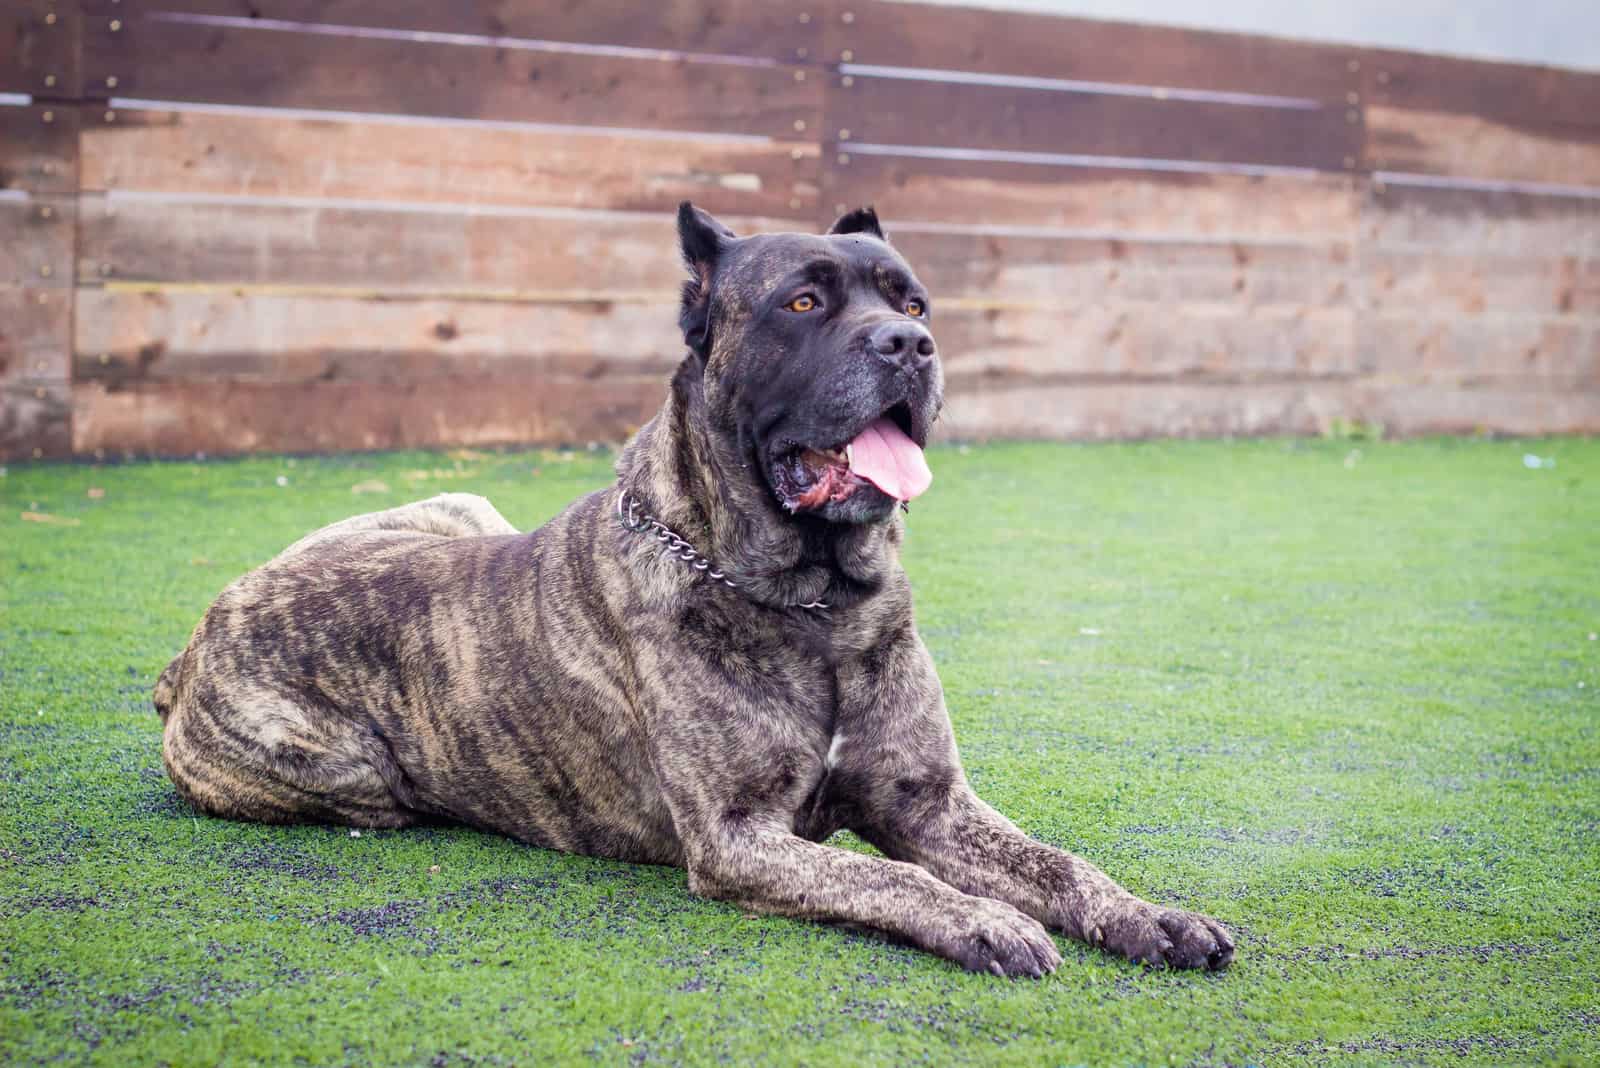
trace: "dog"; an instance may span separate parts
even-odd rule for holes
[[[485,499],[457,493],[340,522],[309,535],[223,591],[155,686],[166,770],[183,798],[214,816],[266,822],[316,821],[386,829],[445,819],[555,850],[687,868],[689,891],[751,910],[866,928],[995,976],[1041,977],[1062,960],[1047,927],[1150,966],[1221,969],[1233,958],[1233,938],[1216,920],[1138,899],[1085,860],[1030,838],[976,796],[964,778],[934,665],[914,626],[911,591],[898,557],[904,531],[901,508],[931,480],[921,451],[944,399],[929,296],[868,207],[845,214],[823,235],[783,233],[741,237],[686,201],[676,219],[687,272],[679,315],[686,351],[662,407],[620,453],[615,484],[581,498],[540,529],[521,535]],[[876,857],[823,844],[837,830],[849,828],[883,854]]]

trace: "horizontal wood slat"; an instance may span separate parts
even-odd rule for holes
[[[1357,75],[1347,67],[1354,49],[1264,37],[973,8],[854,0],[838,7],[829,22],[829,58],[842,59],[846,48],[855,63],[1297,97],[1343,102],[1346,92],[1359,86]]]
[[[76,166],[79,110],[76,106],[48,103],[22,107],[0,106],[0,189],[16,189],[45,193],[73,193],[76,189]]]
[[[1038,227],[1132,234],[1171,234],[1204,237],[1350,241],[1355,235],[1358,200],[1355,178],[1343,176],[1253,176],[1222,174],[1182,174],[1110,168],[1069,167],[851,154],[847,166],[830,165],[823,199],[836,216],[842,206],[874,203],[892,236],[901,221],[926,221],[982,227]]]
[[[1600,316],[1600,261],[1585,261],[1577,255],[1506,255],[1454,253],[1412,249],[1397,250],[1374,247],[1363,256],[1371,308],[1379,314],[1428,311],[1435,315],[1472,316],[1486,314],[1532,316]]]
[[[891,232],[892,240],[932,292],[935,310],[948,298],[977,298],[999,303],[1056,307],[1108,301],[1201,301],[1252,304],[1285,304],[1301,307],[1334,306],[1348,298],[1350,249],[1343,244],[1297,246],[1204,241],[1141,241],[1137,237],[1065,238],[906,232]]]
[[[0,286],[66,287],[71,285],[75,203],[71,196],[31,196],[24,200],[0,199]]]
[[[971,149],[1259,165],[1340,171],[1354,167],[1360,156],[1362,139],[1357,111],[1342,105],[1304,110],[1242,107],[1230,104],[855,76],[849,88],[836,88],[830,98],[829,133],[843,140],[892,145],[925,145]]]
[[[66,382],[70,375],[72,306],[71,291],[64,289],[43,289],[0,286],[0,383],[17,384]]]
[[[72,452],[70,387],[66,382],[21,384],[0,382],[0,460],[49,459],[68,456]]]
[[[385,0],[379,4],[366,0],[83,0],[84,11],[103,16],[134,17],[156,12],[298,22],[377,29],[569,42],[597,45],[762,57],[780,62],[816,56],[821,43],[823,19],[808,17],[806,5],[777,4],[761,0],[664,0],[646,5],[615,3],[534,3],[524,0]]]
[[[1600,252],[1600,199],[1536,195],[1524,192],[1462,188],[1438,188],[1380,181],[1372,183],[1363,197],[1360,237],[1363,244],[1375,248],[1418,247],[1444,253],[1491,254],[1517,256],[1593,256]]]
[[[1038,382],[997,380],[956,383],[950,388],[940,434],[954,439],[1108,439],[1326,433],[1341,420],[1380,424],[1407,434],[1495,432],[1509,434],[1595,433],[1600,427],[1600,391],[1551,391],[1451,387],[1375,378],[1367,380],[1245,385],[1154,384],[1044,385]]]
[[[77,40],[81,21],[75,0],[9,0],[0,11],[0,92],[22,93],[54,98],[76,97],[81,91]]]
[[[816,215],[819,189],[818,146],[801,141],[749,142],[552,132],[547,130],[288,118],[273,116],[123,109],[112,124],[90,122],[82,140],[82,187],[86,190],[132,189],[148,191],[561,206],[577,208],[672,211],[682,199],[692,199],[714,212],[744,215]]]
[[[1566,137],[1576,140],[1600,141],[1600,73],[1524,64],[1485,61],[1448,56],[1386,50],[1367,50],[1363,56],[1363,98],[1371,106],[1453,113],[1540,127],[1561,126]]]
[[[621,373],[666,375],[679,363],[683,348],[675,303],[606,303],[556,304],[257,295],[222,292],[139,292],[113,289],[79,291],[75,375],[78,380],[386,381],[533,373],[595,378]]]
[[[788,137],[818,128],[822,79],[798,80],[788,67],[464,46],[382,38],[337,36],[234,25],[200,25],[147,18],[123,19],[89,15],[84,21],[84,62],[87,91],[132,97],[258,106],[366,111],[569,124],[754,134]]]
[[[291,452],[463,445],[621,441],[659,409],[668,385],[664,375],[611,375],[600,377],[510,374],[426,379],[417,381],[79,383],[73,387],[72,445],[76,453],[121,452],[166,455],[266,450]]]
[[[1480,116],[1386,107],[1366,108],[1367,124],[1366,159],[1372,169],[1590,187],[1600,196],[1600,138],[1574,138],[1569,126],[1516,126]]]
[[[1227,382],[1350,375],[1356,371],[1353,312],[1349,307],[1249,309],[1230,304],[1065,302],[1061,308],[1049,310],[998,309],[939,312],[934,328],[946,373],[953,381],[973,376],[1036,377],[1043,381],[1202,379]]]
[[[113,279],[370,287],[398,294],[464,290],[546,295],[607,293],[672,295],[684,279],[672,216],[542,215],[423,210],[410,211],[83,198],[79,274],[86,282]],[[738,230],[786,228],[781,222],[729,218]]]
[[[1470,386],[1513,384],[1525,390],[1600,391],[1600,318],[1562,319],[1535,316],[1493,317],[1388,312],[1366,317],[1358,328],[1356,343],[1359,361],[1365,369],[1386,374],[1404,374],[1415,380]]]

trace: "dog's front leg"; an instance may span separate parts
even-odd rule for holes
[[[751,910],[873,928],[972,969],[1007,976],[1038,976],[1053,971],[1060,961],[1058,949],[1042,925],[1004,901],[964,894],[920,867],[821,845],[793,835],[777,821],[722,814],[683,837],[691,891],[702,896],[730,901]]]
[[[913,634],[882,651],[878,669],[870,675],[843,673],[840,730],[847,733],[839,746],[837,776],[848,784],[859,816],[851,828],[892,858],[914,863],[967,894],[996,898],[1071,936],[1138,961],[1189,968],[1221,968],[1231,961],[1235,945],[1225,927],[1205,916],[1148,902],[1127,891],[1093,864],[1070,853],[1031,839],[972,792],[961,768],[938,680],[927,651]]]
[[[692,893],[731,902],[749,910],[873,928],[974,970],[1012,976],[1035,976],[1053,970],[1061,960],[1056,945],[1039,922],[1003,901],[967,895],[918,866],[821,845],[794,834],[794,816],[823,770],[821,756],[806,745],[806,734],[789,734],[785,717],[777,711],[767,714],[750,694],[737,712],[707,714],[694,708],[690,697],[704,688],[695,684],[674,705],[670,691],[662,694],[652,732],[653,764],[680,843]]]

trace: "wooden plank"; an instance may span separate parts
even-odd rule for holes
[[[1371,169],[1594,187],[1600,194],[1600,137],[1574,137],[1571,126],[1547,125],[1533,126],[1517,125],[1473,115],[1374,106],[1367,109],[1366,162]]]
[[[53,383],[66,380],[70,375],[72,304],[70,290],[8,287],[0,287],[0,383],[11,384]]]
[[[0,106],[0,189],[18,189],[36,192],[65,193],[75,191],[78,121],[78,110],[75,106],[51,103],[22,107]]]
[[[646,6],[610,3],[529,3],[524,0],[386,0],[382,4],[364,0],[84,0],[84,11],[105,16],[139,17],[154,11],[392,30],[538,40],[761,57],[782,61],[816,59],[821,42],[820,5],[782,5],[753,0],[666,0]]]
[[[412,381],[446,377],[542,373],[596,378],[620,374],[670,374],[684,352],[674,302],[551,304],[242,294],[231,292],[140,292],[113,288],[78,290],[75,377],[81,381]]]
[[[1238,305],[1287,304],[1299,307],[1337,307],[1349,299],[1350,247],[1340,244],[1275,245],[1197,240],[1142,240],[1138,237],[1070,238],[890,231],[892,240],[933,294],[935,310],[951,298],[978,299],[1002,304],[1061,308],[1107,301],[1211,301]]]
[[[387,210],[85,197],[81,203],[79,276],[86,281],[137,279],[168,282],[295,284],[332,287],[368,287],[390,295],[470,291],[549,298],[592,294],[672,296],[684,278],[673,218],[667,214],[599,214],[440,210]],[[740,232],[809,225],[734,218],[726,220]]]
[[[0,286],[64,287],[71,285],[75,203],[69,196],[30,196],[23,200],[0,199]]]
[[[18,383],[0,382],[0,460],[43,459],[64,457],[71,452],[71,409],[69,387],[66,383]]]
[[[830,23],[829,55],[857,63],[1150,86],[1301,97],[1343,103],[1346,92],[1357,87],[1348,63],[1354,50],[1337,46],[1173,27],[878,0],[855,0],[839,7]]]
[[[1528,123],[1537,128],[1565,126],[1564,136],[1575,140],[1600,141],[1600,73],[1391,50],[1365,50],[1362,60],[1363,98],[1371,106],[1473,115],[1511,123]]]
[[[1472,317],[1487,314],[1534,316],[1600,316],[1600,262],[1586,262],[1575,253],[1556,256],[1471,254],[1414,249],[1383,249],[1370,249],[1362,256],[1368,306],[1378,314],[1401,314]]]
[[[855,76],[850,88],[838,88],[829,98],[829,132],[843,141],[896,145],[926,145],[967,149],[1260,165],[1342,171],[1353,165],[1361,152],[1361,125],[1346,118],[1360,113],[1341,105],[1305,110],[1243,107],[1222,103]]]
[[[1372,248],[1420,248],[1440,252],[1531,257],[1591,256],[1600,227],[1600,198],[1549,196],[1517,191],[1415,186],[1392,182],[1372,182],[1361,207],[1361,241]]]
[[[872,202],[892,234],[902,220],[990,227],[1038,227],[1121,233],[1251,239],[1351,240],[1355,234],[1358,204],[1355,179],[1341,175],[1267,176],[1169,173],[1111,168],[1072,167],[850,154],[848,165],[830,164],[824,195],[830,221],[848,207]]]
[[[79,68],[78,37],[81,20],[74,0],[11,0],[0,11],[0,92],[22,93],[51,98],[70,98],[81,92]]]
[[[1339,420],[1383,425],[1387,433],[1402,435],[1493,432],[1509,434],[1594,433],[1600,430],[1600,390],[1570,391],[1416,385],[1390,379],[1246,385],[1197,385],[1182,383],[1043,384],[1033,381],[979,379],[952,382],[936,433],[945,440],[1073,440],[1274,435],[1324,433]]]
[[[934,328],[946,374],[954,379],[975,376],[1037,376],[1054,382],[1171,379],[1239,382],[1347,375],[1356,371],[1353,311],[1347,306],[1312,309],[1290,306],[1261,309],[1224,303],[1076,302],[1062,309],[960,309],[938,312]]]
[[[1600,320],[1530,316],[1474,316],[1386,312],[1363,318],[1357,332],[1358,357],[1363,367],[1377,373],[1405,375],[1411,380],[1467,386],[1518,384],[1528,388],[1600,390]]]
[[[272,116],[123,109],[114,123],[90,123],[82,139],[82,183],[85,190],[126,189],[175,192],[547,205],[580,208],[670,211],[683,199],[692,199],[713,212],[749,215],[816,214],[819,182],[818,146],[806,143],[668,139],[638,136],[559,133],[548,130],[286,118]]]
[[[751,63],[702,62],[682,59],[471,47],[409,40],[275,31],[236,25],[212,26],[145,18],[126,20],[89,16],[84,31],[84,67],[88,92],[167,100],[512,120],[578,125],[706,131],[790,137],[814,129],[820,119],[821,78],[795,79],[801,68]]]
[[[666,377],[654,375],[577,376],[512,374],[388,382],[202,382],[80,383],[73,386],[73,450],[79,453],[190,454],[199,451],[215,454],[261,451],[291,452],[501,444],[581,444],[591,441],[621,441],[659,409],[667,390]]]

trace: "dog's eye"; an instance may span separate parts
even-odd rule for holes
[[[792,312],[803,313],[813,311],[817,306],[817,302],[811,295],[803,295],[794,299],[784,307]]]
[[[908,316],[915,317],[922,317],[925,311],[924,305],[920,301],[912,300],[907,303],[905,312]]]

